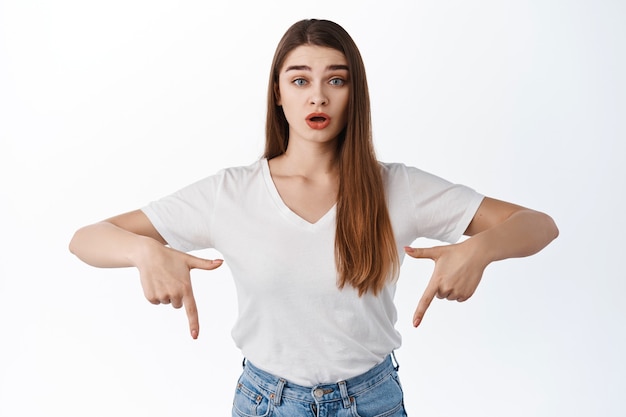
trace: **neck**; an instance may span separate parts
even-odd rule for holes
[[[284,173],[306,177],[310,177],[332,175],[336,175],[337,171],[337,153],[335,143],[326,144],[318,146],[303,146],[294,142],[289,144],[288,148],[284,154],[277,157],[275,162],[279,163]]]

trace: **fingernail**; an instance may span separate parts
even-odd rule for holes
[[[221,259],[216,259],[211,261],[213,262],[211,263],[221,263],[224,261]]]
[[[415,319],[414,320],[413,325],[416,329],[418,327],[421,321],[421,319],[417,318]]]
[[[192,337],[194,340],[198,338],[198,331],[194,329],[191,333]]]

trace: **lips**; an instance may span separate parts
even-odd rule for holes
[[[330,124],[331,118],[327,114],[323,113],[310,113],[306,118],[306,123],[310,128],[318,130],[326,128]]]

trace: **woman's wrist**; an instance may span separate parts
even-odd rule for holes
[[[496,260],[496,254],[494,249],[486,232],[482,232],[471,237],[461,243],[466,246],[469,253],[469,257],[480,265],[484,269],[492,262]]]
[[[134,235],[131,240],[127,253],[127,258],[129,263],[140,270],[144,264],[145,265],[155,258],[157,251],[162,250],[164,246],[155,240],[149,237],[141,235]]]

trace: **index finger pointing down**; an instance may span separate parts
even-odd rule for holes
[[[433,284],[433,280],[431,279],[421,298],[415,311],[413,319],[413,323],[414,327],[418,327],[421,322],[426,311],[429,307],[437,292],[437,286]]]
[[[199,324],[198,313],[196,303],[193,294],[189,294],[183,297],[183,301],[188,319],[190,332],[193,339],[197,339],[199,334]]]

